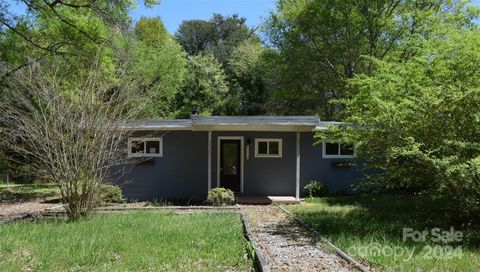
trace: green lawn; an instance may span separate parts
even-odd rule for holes
[[[71,223],[61,220],[45,222],[22,222],[0,225],[0,271],[17,271],[28,269],[35,271],[251,271],[252,263],[247,257],[247,244],[244,238],[239,214],[230,213],[212,214],[203,213],[177,215],[159,212],[130,212],[126,213],[118,213],[98,214],[87,220]]]
[[[480,234],[479,227],[465,226],[457,216],[459,211],[450,205],[450,201],[443,199],[434,199],[424,196],[380,195],[382,196],[363,196],[333,197],[317,199],[308,199],[303,204],[285,206],[292,212],[346,252],[368,264],[383,271],[477,271],[480,267]],[[449,231],[451,226],[463,232],[462,242],[452,242],[448,243],[432,241],[437,236],[431,232],[433,228],[439,228],[443,231]],[[403,242],[403,228],[409,228],[420,231],[428,230],[428,235],[424,241],[416,242],[409,238]]]
[[[53,184],[0,184],[0,202],[7,202],[26,201],[39,198],[45,199],[50,198],[55,198],[59,197],[59,190],[57,186]]]

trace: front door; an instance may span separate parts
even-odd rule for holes
[[[220,140],[220,186],[231,190],[235,192],[240,192],[241,170],[241,140],[233,140],[227,139],[229,140]]]

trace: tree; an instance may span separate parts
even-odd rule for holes
[[[7,102],[0,105],[1,114],[0,121],[4,126],[0,131],[2,141],[12,150],[21,156],[34,159],[31,163],[34,172],[40,177],[55,183],[59,186],[63,205],[70,220],[76,220],[87,215],[98,204],[100,187],[109,177],[111,166],[120,162],[124,158],[122,142],[126,133],[123,125],[143,107],[140,103],[134,107],[128,107],[131,97],[140,95],[137,91],[135,81],[125,79],[115,84],[103,81],[98,66],[94,66],[73,79],[65,80],[59,70],[64,66],[49,62],[31,62],[27,69],[18,72],[9,79],[8,83],[12,91]]]
[[[230,95],[225,106],[225,112],[231,112],[242,115],[260,115],[266,112],[265,106],[268,96],[264,82],[266,74],[264,71],[265,67],[265,57],[264,59],[265,50],[257,39],[251,38],[238,45],[229,56],[227,70],[230,77]]]
[[[423,191],[452,197],[464,207],[463,212],[478,216],[480,204],[480,79],[480,69],[477,65],[480,61],[480,32],[478,28],[460,30],[446,26],[420,44],[414,57],[401,62],[373,60],[375,72],[370,76],[358,76],[350,81],[352,87],[359,91],[349,100],[343,101],[346,111],[348,126],[330,130],[326,133],[319,133],[319,139],[338,138],[344,141],[356,143],[360,161],[366,162],[368,167],[380,170],[366,184],[381,190],[394,190]]]
[[[175,105],[175,97],[184,84],[185,77],[187,72],[187,60],[185,55],[180,46],[169,36],[160,19],[161,18],[141,18],[137,23],[134,29],[135,39],[131,44],[132,48],[128,59],[132,60],[130,72],[134,78],[137,78],[140,85],[144,91],[151,99],[140,113],[139,117],[149,118],[170,117],[174,117]]]
[[[183,21],[178,30],[175,34],[175,38],[182,46],[187,53],[191,55],[196,55],[201,53],[207,51],[212,44],[214,39],[214,25],[210,21],[200,20],[190,20],[186,21]]]
[[[134,28],[134,33],[137,40],[142,42],[145,45],[151,47],[158,47],[165,43],[170,37],[163,23],[159,17],[151,18],[141,17],[139,21],[136,24]]]
[[[334,99],[348,99],[354,90],[350,89],[347,82],[357,74],[372,74],[372,64],[367,56],[386,60],[392,58],[406,60],[415,55],[419,44],[424,39],[428,39],[432,32],[443,23],[457,26],[459,28],[473,24],[472,14],[467,4],[461,1],[426,1],[409,0],[405,1],[395,0],[367,1],[345,0],[279,0],[278,11],[272,14],[266,24],[265,31],[269,43],[277,50],[278,54],[271,54],[271,60],[276,64],[270,75],[269,88],[272,92],[271,108],[281,114],[310,114],[319,113],[323,119],[340,119],[342,115],[342,107],[330,104]]]
[[[9,61],[9,70],[0,75],[0,82],[16,71],[28,66],[27,60],[37,60],[59,56],[69,64],[63,68],[75,74],[78,67],[83,65],[82,69],[90,66],[90,60],[102,54],[100,59],[105,71],[111,73],[116,70],[111,66],[112,60],[111,43],[112,37],[128,28],[130,22],[129,11],[135,5],[134,1],[124,0],[112,2],[107,0],[100,0],[96,1],[86,0],[73,1],[63,0],[48,1],[44,0],[25,0],[17,1],[26,6],[28,12],[23,15],[16,15],[9,12],[9,1],[0,0],[0,45],[4,40],[1,36],[8,37],[6,41],[15,39],[17,44],[8,47],[2,47],[8,52],[2,52],[2,57],[4,61]],[[148,7],[158,4],[158,0],[145,0],[144,4]],[[9,58],[4,58],[8,54]]]
[[[213,54],[222,65],[227,65],[228,58],[235,48],[244,41],[252,37],[253,37],[253,32],[245,25],[246,19],[234,15],[229,17],[225,17],[219,14],[214,14],[212,18],[208,21],[197,20],[183,21],[175,35],[176,39],[182,46],[187,53],[194,55],[202,52]]]
[[[262,70],[264,49],[261,45],[260,40],[246,24],[246,19],[234,15],[230,17],[225,17],[219,14],[215,14],[209,21],[196,20],[184,21],[175,35],[176,39],[190,55],[201,54],[211,54],[219,61],[226,76],[229,90],[223,107],[218,113],[229,115],[248,115],[265,113],[264,105],[267,95]]]
[[[228,88],[225,75],[221,67],[221,64],[211,55],[206,54],[206,55],[201,54],[194,56],[189,56],[188,61],[188,67],[189,73],[184,88],[177,96],[177,111],[176,116],[182,118],[188,118],[193,110],[202,115],[210,115],[214,113],[217,113],[223,108],[228,90]]]

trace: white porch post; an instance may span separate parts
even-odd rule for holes
[[[212,182],[212,144],[212,132],[210,131],[208,131],[208,191],[210,191]]]
[[[297,200],[300,198],[300,132],[297,132],[296,135],[296,194],[295,196]]]

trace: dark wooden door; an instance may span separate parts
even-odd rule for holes
[[[235,192],[240,192],[241,170],[241,161],[240,157],[241,147],[241,140],[220,140],[220,186],[231,190]]]

